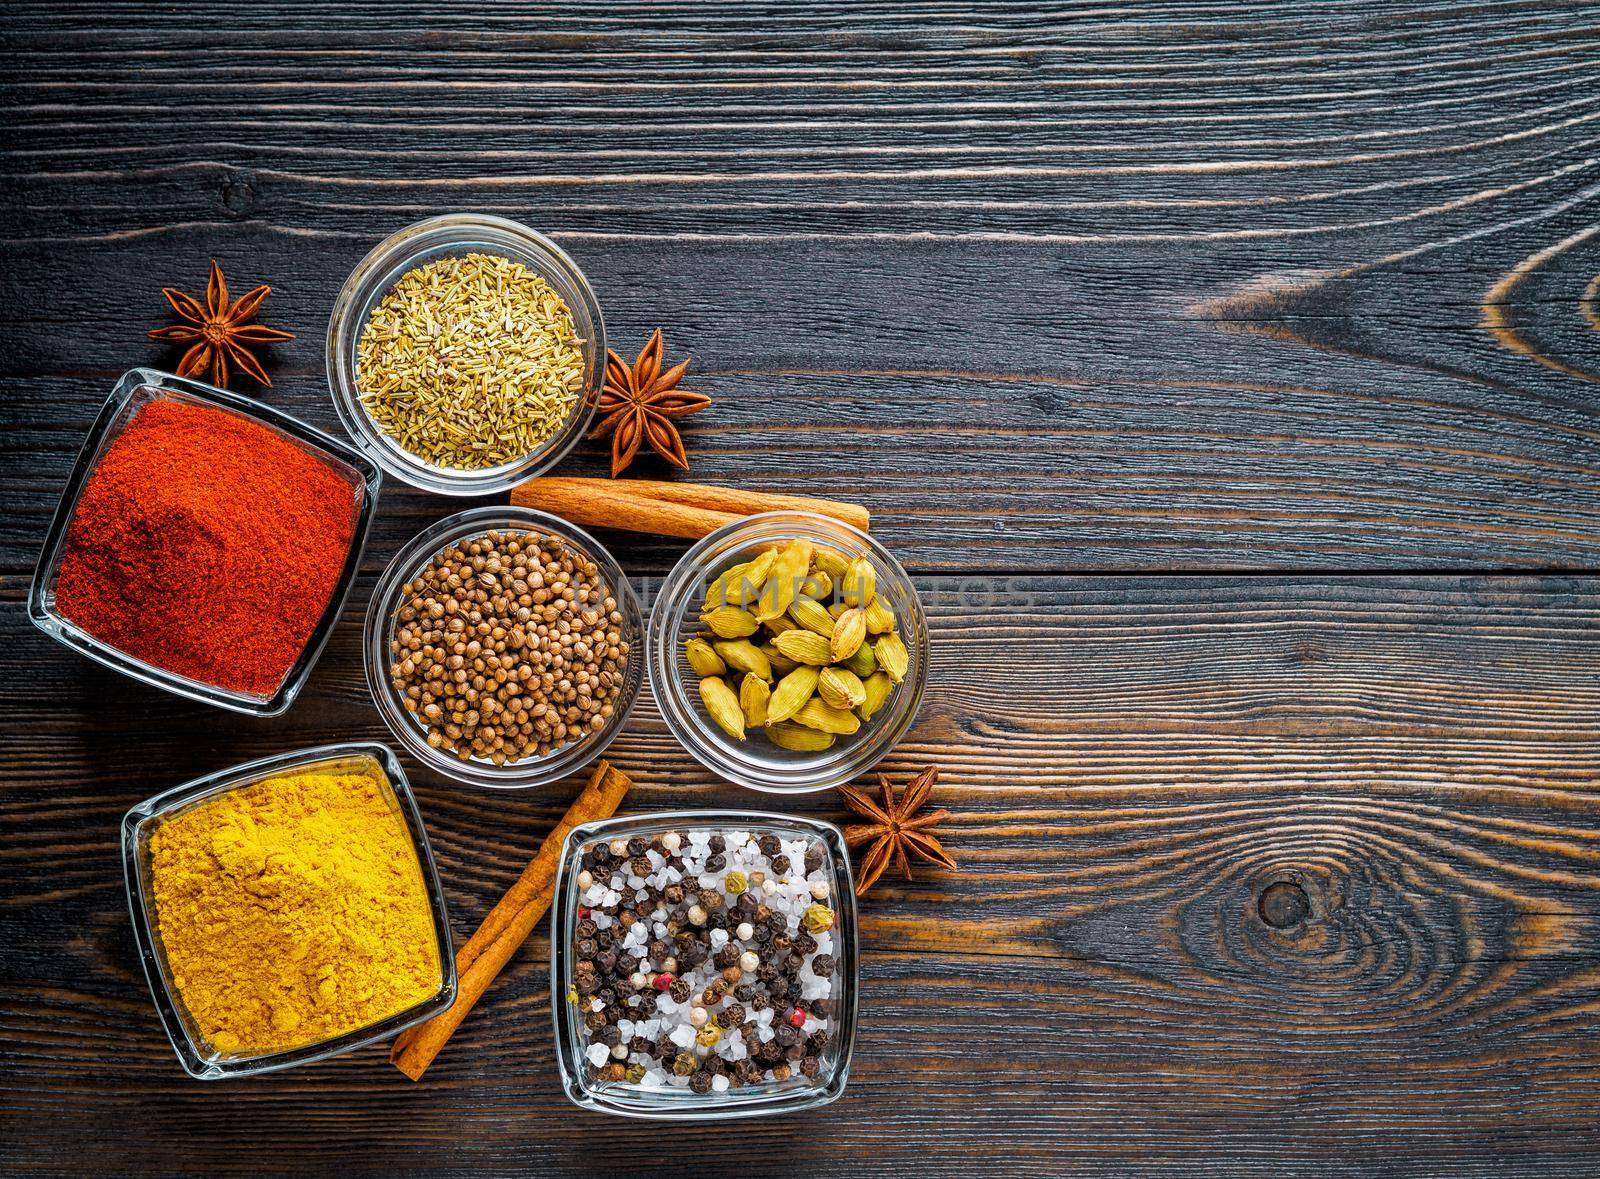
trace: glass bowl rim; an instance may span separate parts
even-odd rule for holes
[[[352,445],[262,401],[186,377],[142,366],[128,370],[116,382],[86,434],[59,498],[37,560],[28,593],[28,614],[35,627],[72,650],[134,680],[189,699],[247,715],[270,717],[287,712],[299,695],[332,636],[355,583],[375,519],[383,472],[370,458]],[[104,453],[131,422],[137,411],[118,425],[117,420],[144,387],[168,398],[199,403],[237,414],[266,427],[324,459],[363,490],[350,546],[326,610],[273,694],[263,697],[193,680],[122,651],[68,619],[53,604],[52,586],[65,550],[67,533],[87,484]]]
[[[788,1113],[821,1107],[838,1099],[847,1087],[857,1030],[860,986],[859,917],[851,860],[842,829],[827,820],[776,812],[706,808],[609,817],[573,826],[564,838],[558,863],[550,920],[550,987],[558,1072],[567,1098],[580,1107],[634,1119],[678,1121],[728,1120]],[[576,873],[572,870],[582,845],[598,838],[652,829],[714,825],[801,829],[819,838],[829,852],[840,924],[840,961],[845,968],[836,1035],[838,1059],[827,1081],[817,1086],[739,1098],[726,1094],[620,1102],[589,1087],[578,1071],[580,1057],[565,999],[573,963],[567,951],[577,919],[573,903]]]
[[[440,1013],[455,1001],[458,983],[453,938],[446,899],[424,821],[405,771],[391,749],[379,741],[349,741],[302,748],[246,761],[190,780],[140,802],[125,812],[120,830],[125,892],[136,948],[154,1006],[167,1036],[184,1070],[196,1080],[209,1081],[266,1073],[326,1060],[389,1038]],[[432,996],[395,1015],[336,1037],[299,1047],[245,1057],[209,1059],[191,1034],[163,972],[164,957],[146,905],[148,891],[142,858],[147,832],[186,806],[298,768],[365,758],[375,761],[388,781],[418,860],[440,957],[441,986]]]
[[[647,643],[651,687],[658,709],[676,740],[706,769],[735,784],[767,794],[796,795],[821,791],[854,779],[881,761],[914,725],[925,696],[929,664],[926,613],[913,579],[890,551],[871,535],[831,516],[808,511],[780,510],[737,518],[698,540],[667,573],[652,608]],[[893,714],[886,712],[866,740],[818,759],[815,764],[787,774],[756,773],[752,766],[731,760],[709,734],[709,721],[701,717],[687,694],[671,691],[678,664],[677,638],[684,618],[694,606],[693,591],[714,563],[722,562],[724,555],[709,556],[721,547],[726,552],[760,540],[764,530],[786,527],[821,535],[826,543],[849,542],[865,550],[902,591],[910,612],[901,631],[911,655],[911,670],[894,695],[904,699]]]
[[[465,211],[435,215],[402,227],[375,244],[354,267],[336,296],[325,335],[325,366],[330,395],[341,423],[358,447],[390,475],[419,489],[448,496],[476,496],[500,493],[555,466],[587,434],[598,409],[598,391],[604,380],[607,344],[602,310],[587,277],[567,252],[549,237],[511,218]],[[352,356],[364,326],[359,320],[376,297],[398,277],[433,256],[443,256],[454,245],[466,245],[488,235],[501,235],[499,245],[513,258],[518,251],[547,261],[568,289],[557,288],[563,299],[578,303],[593,327],[585,350],[586,386],[561,428],[536,450],[510,462],[479,471],[456,470],[429,463],[407,452],[379,430],[361,405],[356,390]],[[489,253],[496,243],[477,241]]]
[[[406,542],[390,561],[374,586],[363,628],[363,660],[368,689],[386,725],[402,746],[423,764],[454,780],[492,789],[528,789],[546,785],[585,769],[619,737],[637,702],[644,680],[645,618],[640,600],[624,570],[607,548],[585,530],[554,514],[515,505],[501,504],[465,509],[439,520]],[[465,760],[429,746],[399,702],[387,675],[389,620],[399,602],[400,588],[444,547],[495,529],[540,529],[572,543],[597,565],[624,616],[624,624],[633,634],[618,707],[603,728],[542,758],[499,766],[473,759]]]

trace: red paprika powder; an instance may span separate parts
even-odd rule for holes
[[[314,631],[337,586],[355,531],[363,486],[268,427],[226,410],[161,398],[141,407],[94,468],[70,524],[56,586],[57,609],[86,632],[126,653],[183,676],[234,691],[268,697],[276,691]]]

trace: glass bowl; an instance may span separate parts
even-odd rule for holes
[[[927,630],[923,608],[912,581],[898,562],[866,533],[826,516],[802,512],[774,512],[753,516],[725,525],[693,546],[666,577],[652,613],[648,638],[651,686],[661,712],[674,736],[704,767],[729,780],[752,789],[780,793],[806,793],[849,782],[876,764],[908,731],[922,703],[927,673]],[[699,699],[698,680],[684,654],[685,641],[703,632],[698,615],[709,583],[725,569],[753,558],[762,548],[804,537],[851,557],[868,556],[877,569],[878,591],[894,610],[911,660],[907,674],[881,709],[854,734],[839,739],[830,749],[815,753],[789,751],[753,734],[742,742],[732,739],[707,716]]]
[[[414,486],[444,495],[477,496],[501,492],[554,466],[590,428],[605,370],[606,344],[602,312],[586,279],[572,259],[548,238],[512,220],[481,214],[455,213],[427,219],[404,228],[379,244],[354,268],[335,301],[328,329],[326,352],[327,375],[336,411],[349,434],[385,471]],[[561,428],[536,450],[514,461],[481,470],[451,468],[432,463],[405,450],[378,427],[361,403],[356,388],[356,347],[372,309],[405,273],[438,258],[473,252],[496,254],[518,261],[545,279],[568,305],[578,335],[584,340],[584,391]]]
[[[626,722],[642,686],[644,654],[641,646],[644,624],[638,597],[619,564],[594,537],[560,518],[537,510],[501,505],[472,509],[452,515],[420,533],[395,555],[375,588],[366,619],[364,649],[367,680],[378,709],[393,733],[418,760],[448,777],[482,786],[501,788],[529,788],[560,780],[588,765],[610,745]],[[395,616],[402,599],[402,588],[444,548],[495,530],[533,530],[558,537],[595,562],[623,616],[621,635],[630,644],[627,665],[612,715],[600,729],[543,757],[499,765],[482,758],[465,759],[427,744],[427,728],[402,704],[402,696],[390,683],[390,646],[395,634]]]
[[[438,1014],[453,1003],[458,982],[447,910],[435,862],[413,794],[398,760],[383,744],[358,742],[317,747],[256,760],[184,784],[133,807],[122,823],[123,866],[131,920],[140,958],[158,1014],[182,1066],[194,1079],[211,1080],[264,1073],[324,1060],[391,1037]],[[405,823],[415,850],[432,914],[442,978],[435,994],[405,1011],[337,1037],[301,1047],[258,1055],[224,1054],[208,1044],[183,1005],[162,945],[153,894],[149,839],[163,822],[201,802],[235,789],[286,772],[343,765],[377,768],[387,783],[391,803]]]
[[[822,1106],[838,1098],[846,1088],[857,1020],[859,981],[857,912],[848,852],[840,829],[826,822],[764,812],[724,811],[689,811],[616,818],[579,825],[571,830],[564,841],[554,897],[551,923],[551,999],[558,1061],[564,1092],[578,1106],[628,1117],[665,1120],[721,1120],[792,1112]],[[819,839],[826,853],[825,872],[836,917],[836,984],[830,1000],[836,1008],[830,1041],[821,1053],[822,1071],[813,1080],[798,1077],[702,1095],[678,1088],[645,1089],[629,1082],[591,1080],[585,1067],[583,1028],[577,1004],[568,1001],[576,969],[575,936],[578,913],[580,857],[592,844],[638,835],[647,838],[673,830],[684,832],[697,828],[740,829],[792,839]]]
[[[104,404],[78,455],[45,540],[29,592],[28,613],[36,626],[66,646],[129,677],[191,699],[250,715],[273,716],[285,712],[298,696],[331,634],[358,572],[364,547],[374,518],[382,478],[380,470],[358,450],[261,402],[193,380],[146,368],[135,368],[123,375]],[[233,690],[189,678],[122,652],[65,617],[57,608],[54,591],[70,524],[94,467],[141,408],[160,398],[224,409],[265,426],[319,458],[348,479],[359,508],[355,530],[340,576],[323,616],[272,696],[264,696]]]

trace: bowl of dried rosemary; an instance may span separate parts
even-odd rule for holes
[[[342,423],[361,448],[389,473],[415,486],[442,494],[482,495],[500,492],[555,465],[589,429],[604,372],[606,349],[602,312],[577,263],[549,238],[506,218],[458,212],[415,223],[378,244],[353,270],[336,301],[329,322],[326,361],[330,390]]]

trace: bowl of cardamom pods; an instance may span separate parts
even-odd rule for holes
[[[651,688],[669,728],[689,753],[714,773],[752,789],[783,794],[817,791],[850,781],[876,764],[907,733],[921,706],[927,675],[927,631],[924,610],[911,579],[891,554],[867,534],[829,517],[803,512],[772,512],[741,519],[711,533],[687,552],[666,578],[651,616],[647,644]]]

